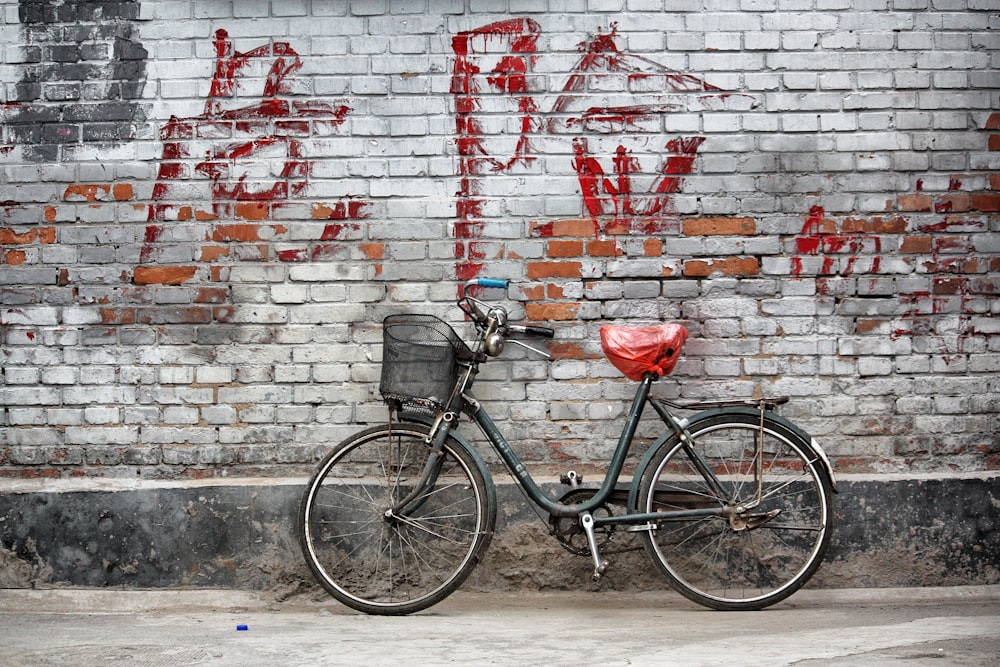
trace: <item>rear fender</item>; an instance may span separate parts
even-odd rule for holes
[[[764,413],[766,418],[782,427],[795,437],[810,447],[819,459],[823,469],[829,477],[833,491],[839,493],[832,465],[826,453],[815,439],[800,427],[776,413],[768,411]],[[674,432],[668,432],[660,437],[649,449],[638,466],[629,491],[629,508],[637,508],[640,479],[641,474],[646,468],[653,457],[663,444],[680,436]],[[696,414],[687,419],[681,421],[682,426],[689,427],[704,419],[713,418],[722,415],[728,415],[739,414],[759,418],[760,411],[751,407],[726,407],[707,410]]]

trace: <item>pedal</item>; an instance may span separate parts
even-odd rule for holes
[[[576,488],[581,484],[583,484],[583,477],[574,471],[570,471],[560,476],[560,483]]]
[[[588,511],[580,516],[580,522],[586,536],[591,553],[594,566],[594,571],[592,577],[593,581],[598,581],[605,573],[609,566],[609,562],[600,558],[595,536],[594,531],[594,520],[592,515]]]

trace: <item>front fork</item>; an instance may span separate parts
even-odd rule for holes
[[[444,461],[444,444],[448,436],[452,424],[455,420],[457,415],[453,412],[443,412],[438,414],[424,442],[429,446],[428,457],[424,465],[420,478],[413,487],[409,494],[385,512],[385,519],[390,520],[413,512],[423,503],[427,496],[426,492],[435,485]]]

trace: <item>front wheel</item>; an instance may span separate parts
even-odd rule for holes
[[[398,615],[413,613],[438,603],[459,587],[478,562],[493,537],[497,501],[478,461],[464,446],[449,437],[428,486],[403,507],[398,507],[420,481],[431,449],[427,443],[428,427],[421,424],[399,423],[368,428],[338,445],[322,460],[307,486],[299,511],[299,538],[307,563],[321,585],[337,600],[356,610],[371,614]]]
[[[690,441],[674,436],[663,443],[640,472],[639,511],[658,512],[696,509],[723,510],[716,515],[661,521],[644,534],[645,546],[658,567],[682,595],[698,603],[719,610],[757,610],[781,601],[800,588],[817,570],[831,538],[833,514],[832,483],[821,461],[808,442],[769,415],[761,423],[760,414],[736,413],[708,415],[689,424]]]

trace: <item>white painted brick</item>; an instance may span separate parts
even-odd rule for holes
[[[389,1],[364,3],[179,2],[142,5],[142,41],[148,53],[145,120],[135,122],[139,138],[116,147],[58,146],[55,159],[28,161],[21,145],[4,155],[3,177],[18,204],[0,211],[0,227],[19,234],[49,225],[59,242],[4,245],[17,253],[0,274],[5,355],[0,391],[8,425],[0,442],[17,444],[17,465],[48,466],[55,446],[87,444],[61,466],[176,466],[229,467],[313,463],[316,447],[286,444],[340,440],[358,419],[384,421],[386,413],[375,392],[381,355],[378,320],[401,307],[453,316],[460,264],[470,247],[484,274],[522,279],[530,262],[547,261],[548,238],[530,233],[556,220],[586,218],[570,137],[532,127],[533,162],[504,171],[487,166],[469,185],[482,202],[479,240],[454,238],[460,165],[450,36],[510,16],[530,15],[543,29],[528,84],[543,121],[580,56],[577,46],[616,20],[618,48],[739,94],[708,110],[699,102],[657,118],[652,133],[627,139],[644,163],[676,136],[707,136],[690,173],[671,196],[661,231],[614,236],[621,255],[592,257],[582,236],[576,275],[514,287],[512,316],[541,304],[578,307],[574,321],[557,321],[560,343],[580,345],[585,356],[546,363],[516,355],[486,368],[480,378],[502,427],[583,439],[599,424],[610,431],[634,389],[600,355],[596,328],[606,319],[641,322],[683,318],[693,332],[677,377],[715,379],[669,389],[674,394],[727,397],[774,392],[798,396],[790,411],[820,433],[837,433],[839,454],[898,462],[892,439],[868,435],[867,415],[923,416],[929,432],[985,430],[981,416],[997,405],[1000,346],[992,294],[901,296],[935,292],[939,280],[992,281],[992,274],[933,273],[933,265],[966,257],[992,260],[1000,230],[988,214],[948,213],[950,242],[922,255],[899,251],[942,221],[942,213],[904,211],[919,190],[932,202],[990,190],[989,173],[1000,169],[984,128],[995,113],[996,43],[983,0],[935,6],[912,0],[745,0],[741,2],[624,0],[562,3],[559,17],[540,3]],[[287,39],[304,65],[286,78],[287,100],[345,104],[352,109],[341,126],[289,129],[311,163],[308,188],[267,211],[267,220],[248,219],[211,196],[212,178],[194,169],[207,150],[226,147],[218,133],[192,142],[170,196],[205,219],[185,220],[174,206],[155,243],[147,243],[149,206],[164,147],[157,134],[170,114],[191,119],[204,111],[215,56],[209,23],[225,26],[239,51]],[[761,275],[683,278],[685,260],[756,257]],[[502,121],[484,135],[484,151],[512,144],[520,129],[517,113],[504,120],[489,104],[515,109],[516,101],[490,92],[480,122]],[[754,235],[683,236],[685,217],[750,217]],[[134,284],[137,265],[196,266],[195,277],[171,286]],[[900,217],[907,232],[878,233],[880,248],[841,228]],[[622,81],[589,77],[587,105],[617,104]],[[658,78],[636,79],[621,105],[662,103]],[[827,247],[810,251],[804,229],[814,207],[823,207]],[[351,200],[366,203],[359,219],[319,220],[313,214]],[[229,223],[259,229],[257,241],[217,241],[212,234]],[[4,80],[19,81],[27,50],[7,45]],[[277,252],[325,252],[321,260],[286,263]],[[134,190],[118,192],[67,188],[86,183],[120,183]],[[261,62],[241,80],[256,92],[269,65]],[[213,305],[208,321],[161,321]],[[939,469],[962,469],[942,437]],[[260,159],[260,174],[280,174],[284,161]],[[914,393],[934,390],[936,401],[906,402]],[[620,127],[590,128],[610,141]],[[257,104],[260,98],[242,96],[228,107]],[[962,217],[977,218],[974,228],[953,226]],[[271,118],[249,134],[272,132]],[[545,425],[549,407],[562,423]],[[204,246],[225,254],[204,260]],[[118,315],[127,325],[104,324]]]

